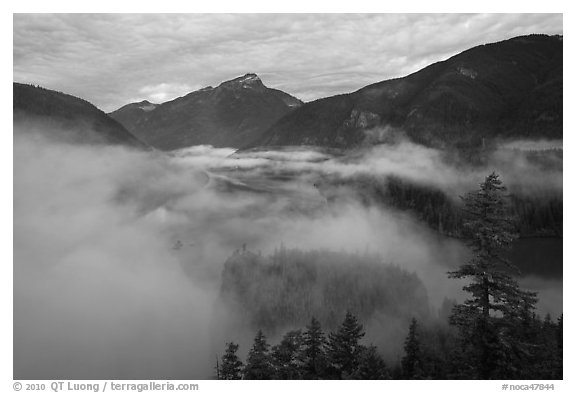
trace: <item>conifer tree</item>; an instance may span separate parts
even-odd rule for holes
[[[326,361],[325,347],[326,343],[326,338],[321,328],[319,321],[313,316],[303,335],[304,353],[304,377],[307,379],[321,379],[327,366]]]
[[[563,315],[562,313],[558,319],[556,331],[557,333],[557,363],[556,368],[555,379],[563,379]]]
[[[343,322],[336,332],[329,335],[328,348],[327,354],[330,362],[330,367],[335,377],[342,378],[347,378],[351,377],[358,367],[359,361],[359,354],[362,348],[359,341],[365,334],[363,326],[359,323],[356,317],[348,311]]]
[[[389,379],[389,373],[385,363],[381,356],[378,354],[377,349],[373,344],[368,347],[362,347],[359,353],[359,363],[357,368],[353,374],[353,379],[368,380],[374,380]]]
[[[270,379],[274,377],[274,372],[269,351],[270,345],[266,342],[266,338],[260,329],[255,337],[253,346],[249,351],[244,372],[244,379],[255,379],[259,380]]]
[[[401,361],[403,378],[408,379],[417,379],[423,376],[421,374],[422,369],[421,353],[419,337],[417,330],[417,322],[415,318],[413,318],[410,323],[408,336],[406,337],[404,347],[405,355]]]
[[[275,371],[275,379],[286,379],[290,380],[302,378],[304,362],[302,349],[303,345],[303,336],[300,330],[290,331],[286,333],[279,344],[273,347],[272,352],[272,358]]]
[[[524,379],[538,376],[541,379],[553,379],[556,372],[557,349],[556,342],[556,326],[552,320],[550,314],[547,314],[542,322],[539,318],[535,318],[535,323],[532,329],[534,338],[532,341],[536,347],[534,353],[534,359],[524,367],[527,371]]]
[[[464,229],[474,256],[457,270],[449,273],[450,278],[469,279],[470,283],[463,287],[464,291],[471,293],[471,297],[462,304],[454,307],[451,322],[459,327],[464,342],[472,346],[472,353],[478,377],[485,379],[497,376],[497,372],[502,365],[509,364],[507,357],[517,349],[519,342],[509,335],[515,324],[534,308],[536,300],[535,293],[521,290],[511,273],[519,270],[504,257],[504,251],[509,248],[516,236],[505,193],[506,189],[496,173],[491,173],[480,185],[480,189],[464,196]]]
[[[226,349],[225,353],[222,357],[222,365],[217,365],[218,373],[218,379],[227,380],[237,380],[242,378],[242,369],[243,363],[236,354],[236,353],[240,345],[230,342],[226,344]]]

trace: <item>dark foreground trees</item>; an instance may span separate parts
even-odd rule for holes
[[[420,345],[417,329],[417,320],[413,318],[409,327],[409,332],[404,345],[405,356],[402,359],[401,364],[403,377],[406,379],[419,379],[422,375],[422,364]]]
[[[270,352],[264,335],[260,330],[256,335],[253,346],[248,355],[245,366],[241,374],[242,379],[386,379],[389,375],[387,366],[375,346],[363,346],[360,341],[364,335],[363,328],[354,315],[347,313],[342,325],[334,332],[330,334],[328,341],[318,321],[313,317],[304,334],[299,330],[287,332],[278,345],[274,346]],[[224,365],[230,363],[229,359],[230,345],[228,343],[226,353],[222,358],[222,366],[217,374],[220,379],[237,379],[224,377],[231,374],[223,371]],[[237,346],[231,348],[235,354]]]
[[[332,376],[338,379],[342,378],[349,379],[358,368],[360,361],[360,353],[365,349],[359,342],[365,334],[363,327],[358,321],[355,316],[348,311],[343,322],[336,332],[330,334],[327,349],[327,354],[329,361],[329,371]]]
[[[464,224],[470,248],[474,251],[472,259],[455,271],[449,273],[450,278],[467,279],[469,283],[462,288],[471,295],[463,304],[455,306],[450,320],[459,330],[462,350],[466,355],[468,368],[472,377],[484,379],[522,377],[521,370],[531,358],[531,345],[528,333],[536,299],[536,293],[521,290],[517,282],[511,275],[519,270],[504,257],[504,251],[509,248],[516,235],[505,188],[497,174],[493,173],[487,177],[478,190],[464,196]]]
[[[272,359],[275,377],[275,379],[285,379],[289,380],[294,379],[302,379],[304,372],[304,365],[306,361],[304,357],[303,350],[304,341],[301,330],[297,330],[286,333],[279,344],[273,347],[272,354]]]
[[[318,320],[314,316],[305,331],[303,337],[304,356],[303,373],[304,379],[317,379],[323,377],[325,374],[328,364],[325,351],[326,339],[325,335]]]
[[[253,348],[249,351],[244,370],[244,379],[271,379],[274,375],[273,370],[272,359],[269,353],[269,349],[270,345],[267,343],[266,338],[261,330],[259,330],[254,340]]]
[[[235,344],[232,342],[226,344],[226,349],[225,353],[222,357],[222,361],[221,365],[217,365],[217,369],[218,379],[231,380],[236,380],[242,378],[242,372],[243,364],[239,358],[236,353],[239,347],[238,344]]]
[[[217,378],[222,379],[480,379],[483,365],[478,363],[473,354],[481,349],[475,341],[464,346],[458,329],[447,328],[446,325],[425,326],[413,319],[409,327],[404,343],[404,353],[399,364],[388,365],[373,345],[366,346],[362,342],[363,327],[352,314],[348,314],[341,326],[327,338],[316,320],[312,320],[303,333],[299,330],[288,331],[278,344],[270,348],[263,333],[259,331],[250,350],[244,368],[236,355],[238,346],[232,343],[226,344],[226,352],[218,366]],[[562,379],[562,317],[555,321],[548,317],[543,320],[533,314],[529,320],[519,321],[520,325],[512,325],[516,329],[501,335],[506,336],[506,341],[496,341],[493,347],[496,352],[493,356],[498,359],[489,378],[508,379]],[[523,346],[519,346],[514,340],[522,340]],[[521,349],[521,354],[508,352]],[[517,364],[519,357],[523,360],[523,364]]]

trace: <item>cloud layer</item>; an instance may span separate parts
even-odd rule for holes
[[[563,34],[562,14],[235,14],[41,14],[14,14],[14,81],[33,83],[79,96],[90,101],[103,110],[111,111],[127,103],[146,99],[157,102],[168,100],[200,88],[250,72],[258,73],[266,85],[283,90],[306,101],[330,95],[353,91],[368,84],[394,77],[404,76],[434,62],[442,60],[473,46],[531,33]]]

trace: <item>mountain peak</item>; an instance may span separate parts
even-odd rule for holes
[[[248,73],[244,75],[244,76],[236,78],[237,82],[242,83],[251,83],[260,81],[261,83],[261,79],[254,73]]]
[[[136,105],[139,109],[144,111],[147,112],[154,110],[158,105],[150,102],[148,100],[144,100],[142,101],[136,104]]]
[[[265,87],[258,75],[254,73],[248,73],[244,75],[222,83],[220,86],[225,86],[230,87],[234,86],[249,87]]]
[[[157,104],[151,103],[150,101],[146,100],[142,100],[142,101],[135,103],[138,105],[159,105]]]

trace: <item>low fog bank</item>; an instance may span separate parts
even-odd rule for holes
[[[160,220],[151,219],[142,208],[167,202],[160,197],[169,188],[167,195],[192,192],[198,187],[193,176],[182,173],[161,158],[114,147],[73,146],[53,143],[37,138],[14,136],[14,377],[18,379],[177,378],[199,378],[207,375],[211,367],[197,354],[209,351],[206,341],[200,338],[207,335],[211,300],[217,289],[196,284],[183,274],[179,259],[166,244],[172,229]],[[129,195],[131,187],[143,191],[135,199]]]
[[[234,337],[222,337],[214,327],[214,314],[227,316],[224,323],[240,333],[232,310],[214,310],[220,289],[220,276],[224,261],[236,250],[244,246],[270,254],[280,243],[293,248],[378,252],[384,261],[418,274],[425,284],[432,307],[439,308],[445,297],[463,300],[462,282],[447,279],[446,272],[467,258],[468,250],[458,241],[444,238],[413,219],[412,215],[350,202],[328,204],[313,185],[317,175],[337,172],[350,177],[361,171],[382,175],[390,173],[454,190],[480,182],[487,173],[463,174],[441,161],[436,152],[413,145],[376,148],[361,156],[344,158],[318,150],[255,152],[237,155],[233,150],[198,146],[168,155],[107,146],[72,145],[15,130],[14,143],[14,378],[19,379],[108,379],[211,378],[216,354],[222,354],[224,342]],[[557,287],[552,287],[549,299],[558,299]],[[246,331],[240,341],[247,342],[254,333]],[[381,322],[365,321],[372,331]]]
[[[272,151],[256,150],[235,152],[231,149],[215,149],[208,146],[196,146],[173,152],[175,157],[190,164],[207,166],[214,170],[259,171],[265,175],[271,172],[282,173],[333,175],[351,178],[359,175],[386,176],[395,176],[421,184],[439,188],[454,198],[477,187],[489,173],[494,171],[498,173],[510,190],[516,193],[562,193],[563,186],[562,141],[543,141],[517,140],[498,143],[495,147],[480,153],[480,163],[477,157],[469,162],[465,159],[454,159],[446,152],[419,145],[401,139],[393,143],[358,149],[346,154],[334,150],[315,147],[285,147]]]
[[[514,149],[526,151],[537,151],[557,149],[563,149],[563,140],[545,139],[540,139],[538,140],[516,140],[504,141],[500,142],[499,146],[504,149]]]

